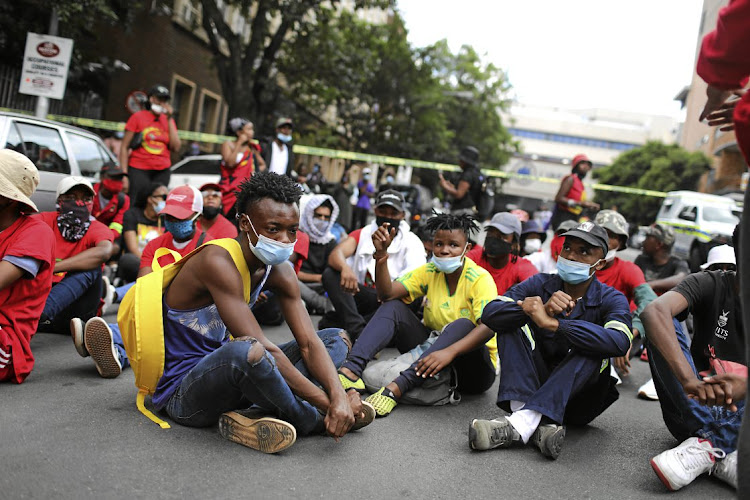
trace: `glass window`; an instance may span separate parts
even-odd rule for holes
[[[11,123],[6,143],[5,148],[14,150],[20,153],[25,154],[22,142],[19,134],[16,128],[15,123]]]
[[[94,139],[71,133],[67,133],[71,146],[72,154],[75,158],[79,166],[82,175],[87,176],[94,176],[99,173],[105,161],[98,143]]]
[[[708,222],[718,222],[723,223],[736,224],[739,222],[739,218],[734,215],[729,207],[723,207],[705,206],[703,209],[703,219]]]
[[[696,219],[696,208],[693,206],[687,206],[679,213],[678,218],[690,221],[695,221]]]
[[[220,160],[216,159],[196,159],[187,162],[173,170],[173,174],[179,174],[183,175],[188,174],[203,174],[208,175],[213,174],[220,175]]]
[[[67,153],[63,145],[61,137],[57,130],[49,127],[42,126],[21,122],[17,122],[18,131],[20,135],[24,154],[33,161],[39,170],[43,171],[70,174],[70,169]]]

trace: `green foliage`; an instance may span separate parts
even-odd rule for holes
[[[701,175],[710,168],[710,160],[701,152],[690,152],[675,144],[669,145],[654,141],[619,155],[611,165],[596,170],[594,173],[599,183],[659,191],[688,190],[695,190]],[[597,191],[595,201],[605,208],[616,206],[629,222],[641,225],[651,224],[654,220],[661,204],[662,198],[604,191]]]

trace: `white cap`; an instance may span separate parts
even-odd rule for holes
[[[92,196],[95,194],[94,190],[89,180],[83,177],[79,176],[70,176],[62,179],[58,184],[56,190],[56,198],[59,198],[59,196],[66,193],[75,187],[81,185],[86,187],[90,192]]]
[[[363,174],[369,174],[371,173],[371,169],[368,167],[364,167],[362,171]]]
[[[706,269],[714,264],[731,264],[736,265],[736,259],[734,251],[734,248],[728,245],[721,245],[712,248],[708,254],[708,260],[705,264],[701,265],[701,269]]]

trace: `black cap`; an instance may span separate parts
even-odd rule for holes
[[[459,161],[471,166],[476,167],[479,162],[479,152],[476,147],[470,146],[465,146],[461,151],[459,155]]]
[[[156,97],[160,99],[168,100],[172,98],[169,90],[166,86],[159,84],[155,84],[148,92],[148,97]]]
[[[121,167],[113,162],[107,162],[102,165],[100,172],[102,177],[106,175],[110,177],[125,176],[129,175],[123,171]]]
[[[605,257],[609,250],[609,238],[605,229],[591,221],[587,221],[566,232],[561,235],[567,238],[569,236],[579,238],[592,246],[601,248]]]
[[[382,192],[378,195],[376,199],[375,206],[378,207],[384,205],[389,205],[395,208],[401,212],[405,212],[404,205],[404,196],[399,192],[395,190],[389,189]]]

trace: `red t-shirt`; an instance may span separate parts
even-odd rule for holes
[[[253,153],[254,150],[260,151],[260,144],[251,144],[249,149],[245,152],[241,160],[232,168],[229,167],[222,161],[220,165],[221,177],[219,183],[222,194],[222,199],[225,215],[233,207],[236,201],[236,194],[241,183],[252,175],[255,169],[254,164],[255,159]]]
[[[519,257],[514,264],[510,258],[506,266],[500,269],[495,268],[491,266],[483,254],[483,246],[476,245],[465,255],[490,273],[495,281],[499,295],[502,295],[512,286],[523,281],[539,272],[536,268],[530,261]]]
[[[184,257],[198,246],[197,243],[203,231],[196,230],[194,236],[186,246],[180,249],[175,247],[173,237],[171,233],[167,232],[149,242],[143,250],[140,263],[140,268],[148,267],[152,267],[152,262],[157,249],[163,247],[175,251]],[[159,263],[163,267],[174,262],[174,259],[169,255],[165,255],[159,259]],[[206,233],[203,242],[209,241],[214,239],[210,234]]]
[[[0,380],[10,380],[20,385],[32,370],[34,364],[34,360],[30,346],[30,339],[34,335],[48,295],[51,288],[55,248],[55,238],[51,229],[40,218],[23,215],[8,228],[0,232],[0,261],[4,256],[30,257],[39,260],[41,265],[35,278],[22,277],[9,286],[0,290],[0,347],[5,355],[11,353],[11,363],[0,369]]]
[[[95,194],[94,197],[92,215],[99,221],[110,228],[115,239],[119,238],[123,229],[123,220],[124,214],[130,207],[130,200],[128,195],[122,193],[122,203],[119,202],[120,197],[119,193],[112,196],[106,206],[100,207],[100,198],[99,194],[101,187],[101,183],[97,183],[93,185]]]
[[[237,228],[225,217],[219,213],[212,227],[205,231],[212,239],[216,239],[229,238],[233,239],[237,237],[238,233]],[[200,231],[204,231],[199,218],[197,225],[197,229]]]
[[[612,266],[603,270],[596,271],[596,275],[598,280],[603,283],[614,288],[624,294],[630,304],[631,312],[636,310],[634,290],[639,286],[645,283],[645,278],[641,269],[632,262],[622,260],[615,256]]]
[[[570,199],[580,202],[584,199],[584,194],[585,188],[580,178],[575,174],[569,174],[568,176],[564,177],[562,182],[564,182],[567,178],[572,177],[573,183],[567,194],[565,196]],[[582,211],[581,207],[577,206],[572,207],[566,204],[562,204],[558,203],[557,205],[558,209],[572,213],[576,215],[580,214]]]
[[[42,220],[52,229],[55,239],[55,261],[59,261],[67,259],[96,246],[99,242],[106,241],[112,242],[114,239],[112,231],[103,224],[96,220],[92,220],[89,228],[84,236],[78,241],[72,242],[64,239],[59,230],[57,224],[57,220],[58,212],[44,212],[32,216]],[[66,273],[58,273],[53,275],[53,283],[61,282]]]
[[[125,126],[125,130],[143,134],[142,145],[131,152],[128,162],[129,166],[144,170],[163,170],[171,167],[171,160],[169,148],[169,120],[165,114],[157,116],[150,111],[143,110],[131,115]]]
[[[307,234],[299,230],[297,232],[297,239],[294,246],[294,252],[298,254],[298,258],[294,264],[295,272],[298,274],[303,263],[308,257],[309,253],[310,240]]]

